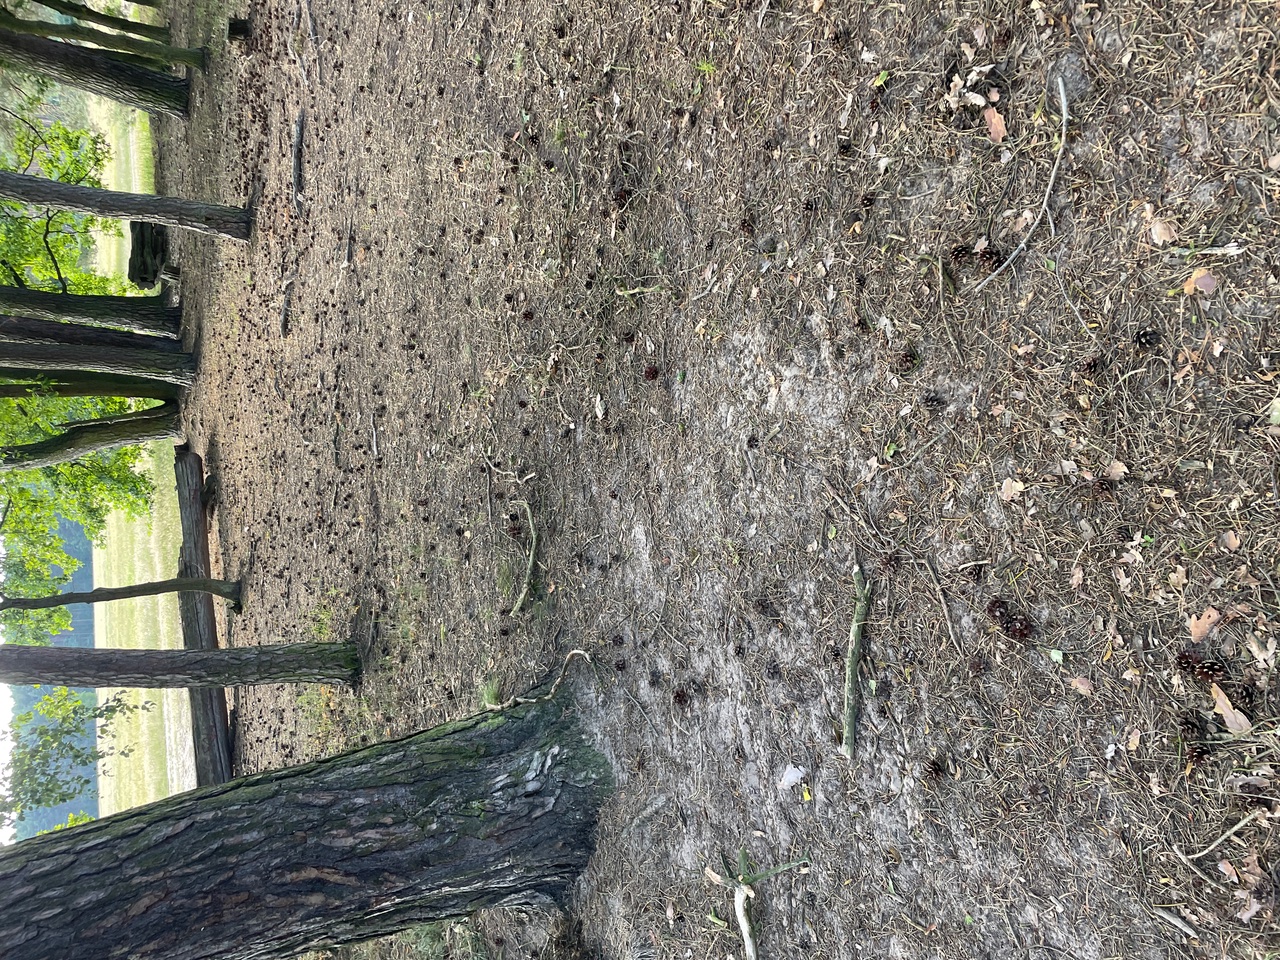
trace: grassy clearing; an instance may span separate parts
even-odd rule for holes
[[[116,746],[131,753],[104,761],[102,768],[108,775],[100,780],[100,805],[103,816],[194,787],[189,705],[186,691],[130,690],[132,702],[151,702],[155,708],[134,714],[117,723]],[[117,513],[107,520],[106,547],[94,551],[95,586],[115,586],[175,577],[181,536],[175,488],[172,479],[172,446],[156,442],[147,449],[147,467],[156,484],[152,519],[132,520]],[[178,648],[182,645],[176,594],[101,604],[96,611],[95,642],[97,647]]]
[[[103,172],[103,185],[109,189],[138,193],[154,193],[153,143],[150,122],[146,114],[102,98],[87,95],[87,112],[91,126],[105,135],[112,147],[110,159]],[[96,269],[101,274],[122,277],[126,274],[130,249],[127,235],[122,229],[118,235],[100,233],[96,234]]]

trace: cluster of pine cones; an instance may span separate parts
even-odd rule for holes
[[[1195,712],[1181,714],[1178,720],[1178,726],[1187,762],[1194,766],[1204,763],[1211,755],[1213,747],[1207,736],[1207,727],[1203,716]],[[1205,684],[1216,684],[1222,682],[1226,675],[1226,666],[1220,659],[1205,656],[1203,652],[1193,647],[1189,647],[1176,654],[1174,661],[1179,670],[1192,675]]]

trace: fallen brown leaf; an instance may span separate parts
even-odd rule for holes
[[[1193,296],[1198,294],[1211,295],[1216,291],[1219,281],[1207,268],[1196,268],[1184,284],[1183,291],[1187,296]]]
[[[1201,643],[1206,639],[1209,633],[1221,618],[1221,612],[1211,606],[1206,608],[1202,614],[1188,618],[1187,624],[1193,643]]]
[[[1220,715],[1229,732],[1236,734],[1248,734],[1252,729],[1252,725],[1246,716],[1234,707],[1226,693],[1216,684],[1212,684],[1210,691],[1215,703],[1214,711]]]
[[[1229,552],[1235,552],[1240,549],[1242,541],[1238,534],[1233,530],[1228,530],[1219,535],[1218,540],[1219,547]]]
[[[994,106],[988,106],[981,112],[992,142],[999,144],[1004,140],[1008,132],[1004,119]]]

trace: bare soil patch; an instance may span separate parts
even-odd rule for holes
[[[1116,957],[1257,956],[1276,935],[1277,590],[1280,519],[1279,299],[1280,57],[1272,4],[677,3],[362,3],[287,0],[179,15],[178,36],[216,48],[187,126],[163,126],[162,189],[229,202],[259,192],[257,233],[249,247],[184,241],[183,291],[202,374],[188,406],[189,435],[222,479],[216,538],[225,574],[245,578],[246,610],[228,626],[235,645],[356,631],[368,648],[362,691],[243,690],[236,695],[239,769],[258,771],[470,712],[487,682],[505,697],[557,668],[570,648],[588,649],[594,664],[575,674],[582,707],[615,764],[620,785],[563,936],[595,955],[631,958],[741,955],[728,895],[702,875],[744,849],[761,869],[805,857],[811,866],[761,883],[753,910],[765,956]],[[836,755],[855,563],[873,582],[862,728],[852,764]],[[511,958],[549,949],[541,920],[488,917],[489,949]],[[1011,268],[978,291],[1039,215],[1060,152],[1045,219]],[[226,12],[252,17],[255,38],[240,48],[218,38]],[[301,205],[291,198],[293,132],[303,110]],[[1069,99],[1068,139],[1062,146],[1059,88]]]

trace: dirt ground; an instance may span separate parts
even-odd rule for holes
[[[163,190],[236,204],[257,194],[257,231],[249,246],[190,237],[181,243],[184,305],[202,371],[187,408],[188,433],[220,479],[216,552],[248,597],[228,631],[234,645],[356,634],[368,653],[362,691],[251,689],[235,694],[239,769],[272,768],[457,716],[528,686],[582,647],[594,662],[573,672],[581,710],[616,767],[619,786],[566,924],[586,954],[619,960],[743,956],[729,894],[703,875],[744,850],[758,868],[808,861],[759,884],[752,910],[764,957],[1274,957],[1280,860],[1276,660],[1280,566],[1280,50],[1274,2],[888,2],[436,3],[264,0],[248,8],[177,10],[176,35],[214,49],[187,123],[161,125]],[[837,754],[856,563],[873,585],[862,677],[866,703],[852,763]],[[542,919],[500,915],[482,924],[493,955],[530,958],[547,949]],[[226,14],[252,18],[250,42],[225,42]],[[301,202],[293,204],[293,151],[300,113]]]

